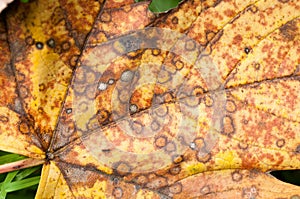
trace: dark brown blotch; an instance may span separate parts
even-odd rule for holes
[[[295,21],[291,21],[287,23],[281,27],[279,28],[280,32],[283,36],[285,38],[290,41],[294,40],[295,38],[298,34],[298,30],[297,25]]]

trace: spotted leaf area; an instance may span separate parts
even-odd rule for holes
[[[287,170],[300,169],[300,98],[299,94],[300,84],[300,42],[300,2],[291,0],[234,0],[184,1],[175,9],[157,16],[148,10],[149,2],[136,2],[132,0],[83,1],[79,0],[58,0],[49,2],[35,1],[25,4],[15,3],[0,20],[0,44],[1,53],[0,79],[1,83],[0,116],[0,149],[39,159],[46,159],[36,198],[286,198],[295,199],[300,198],[300,187],[279,181],[267,173],[273,170]]]

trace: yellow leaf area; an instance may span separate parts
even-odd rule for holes
[[[1,89],[0,110],[0,149],[46,160],[36,198],[288,198],[295,199],[300,198],[300,187],[279,181],[266,172],[274,170],[300,169],[300,69],[300,2],[291,0],[264,0],[184,1],[175,9],[160,15],[154,15],[148,9],[149,2],[136,3],[132,0],[108,0],[104,2],[59,0],[50,2],[38,1],[17,5],[7,12],[6,25],[0,24],[1,67],[0,72]]]

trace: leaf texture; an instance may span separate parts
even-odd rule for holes
[[[0,105],[0,136],[1,140],[0,149],[47,160],[43,168],[41,180],[36,198],[294,198],[300,198],[300,188],[280,181],[269,175],[268,171],[276,170],[299,169],[300,161],[300,110],[299,97],[300,81],[299,77],[300,51],[300,2],[291,0],[184,1],[175,9],[157,16],[148,10],[149,2],[136,3],[132,0],[83,1],[79,0],[58,0],[49,2],[36,1],[26,4],[17,4],[7,12],[7,16],[0,25],[1,66],[0,71],[1,92]]]

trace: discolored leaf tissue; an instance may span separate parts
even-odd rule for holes
[[[59,0],[47,1],[38,0],[25,3],[14,2],[0,17],[0,150],[16,153],[44,162],[41,178],[36,198],[288,198],[295,199],[300,198],[300,187],[279,181],[267,173],[271,170],[300,170],[300,0],[198,0],[181,2],[178,7],[161,14],[153,14],[149,9],[149,1],[136,2],[132,0]]]

